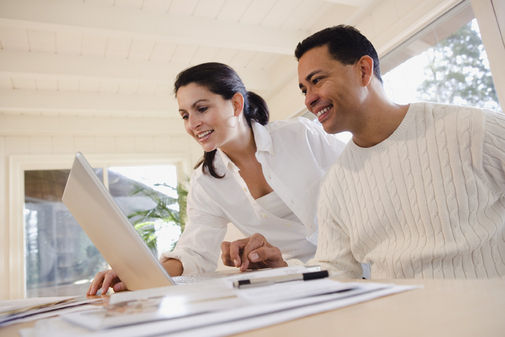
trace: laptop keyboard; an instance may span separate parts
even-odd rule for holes
[[[211,279],[217,277],[213,277],[209,275],[201,274],[197,274],[193,275],[187,275],[172,277],[172,279],[177,285],[186,284],[191,284]]]

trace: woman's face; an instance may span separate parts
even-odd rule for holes
[[[237,132],[236,126],[238,117],[242,111],[243,100],[241,95],[237,93],[228,101],[221,96],[212,92],[205,87],[195,83],[191,83],[179,88],[176,94],[179,107],[179,111],[184,123],[187,133],[195,139],[202,147],[205,152],[209,152],[225,145],[235,137]]]

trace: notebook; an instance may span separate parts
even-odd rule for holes
[[[62,198],[63,202],[108,263],[130,290],[135,290],[174,285],[174,281],[151,252],[115,202],[103,184],[98,178],[82,153],[77,152]]]

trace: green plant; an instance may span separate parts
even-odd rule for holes
[[[135,228],[149,248],[155,253],[157,241],[155,225],[158,221],[167,224],[174,224],[180,227],[181,232],[184,230],[185,224],[186,204],[187,192],[183,184],[178,184],[176,188],[163,183],[159,184],[155,184],[155,186],[163,186],[171,189],[177,192],[177,198],[171,197],[141,185],[136,185],[130,195],[142,195],[150,198],[156,205],[150,209],[136,211],[128,215],[128,219],[131,221]],[[175,205],[179,206],[177,211]]]

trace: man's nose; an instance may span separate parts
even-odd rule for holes
[[[310,112],[311,110],[316,103],[318,102],[319,98],[316,91],[307,89],[305,97],[305,104],[307,108],[308,108]]]

